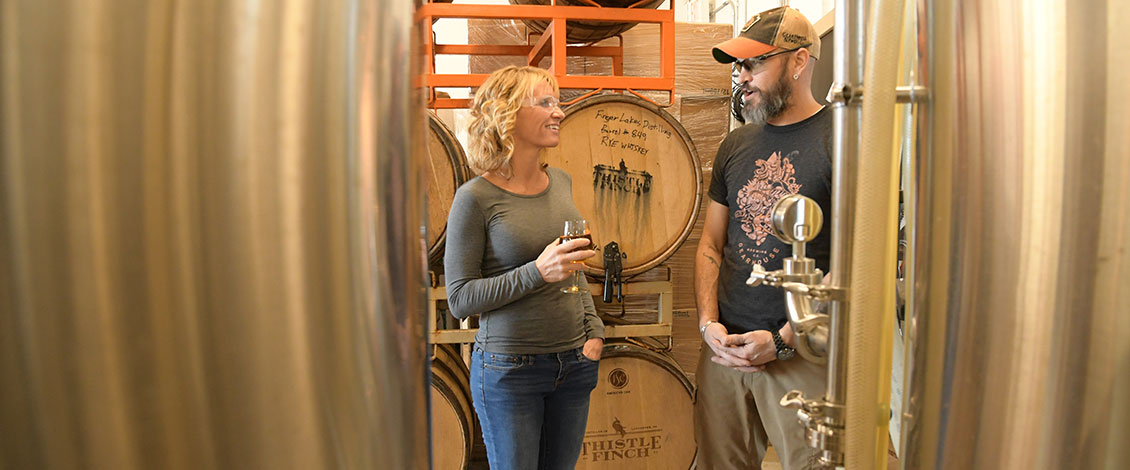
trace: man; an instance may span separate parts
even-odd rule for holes
[[[736,37],[713,48],[714,59],[737,66],[742,90],[742,114],[747,124],[729,134],[719,149],[714,165],[703,234],[696,255],[695,286],[700,328],[704,342],[696,376],[698,388],[695,410],[695,432],[699,450],[699,470],[758,468],[771,442],[786,469],[808,468],[819,453],[806,445],[794,410],[781,407],[778,400],[791,389],[801,390],[809,397],[824,396],[825,368],[793,356],[794,337],[787,319],[783,290],[769,286],[749,287],[745,284],[753,265],[760,264],[768,270],[780,269],[792,249],[771,234],[770,209],[783,196],[799,193],[816,200],[825,212],[824,227],[830,227],[832,114],[812,97],[810,85],[821,42],[809,20],[792,8],[780,7],[754,15]],[[808,256],[815,259],[818,267],[827,272],[830,244],[827,231],[808,245]]]

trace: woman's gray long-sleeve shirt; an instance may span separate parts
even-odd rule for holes
[[[538,354],[559,352],[581,347],[588,338],[604,338],[604,327],[595,310],[586,282],[582,278],[584,294],[568,294],[560,291],[573,279],[547,284],[534,263],[547,245],[562,234],[565,220],[581,218],[572,198],[571,177],[563,170],[546,167],[549,183],[547,189],[536,195],[522,195],[503,190],[482,177],[474,177],[457,190],[447,222],[444,264],[449,309],[460,319],[479,314],[480,320],[476,341],[485,351],[516,354]]]

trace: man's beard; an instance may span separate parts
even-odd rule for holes
[[[746,123],[761,126],[765,125],[767,121],[780,115],[786,110],[792,90],[788,79],[786,70],[782,69],[782,73],[775,84],[768,90],[761,90],[758,94],[760,98],[756,104],[750,103],[745,103],[741,113]]]

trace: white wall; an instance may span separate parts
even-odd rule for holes
[[[695,22],[710,22],[734,25],[739,28],[751,17],[759,12],[784,5],[788,5],[796,9],[806,16],[813,24],[834,8],[834,0],[676,0],[676,16],[678,21]],[[712,8],[717,11],[712,21],[710,13]]]
[[[739,29],[749,18],[761,11],[787,4],[798,10],[814,23],[834,8],[834,0],[667,0],[659,8],[667,8],[670,1],[674,1],[676,21],[687,22],[730,24]],[[440,44],[467,44],[468,39],[467,19],[441,19],[432,26],[436,42]],[[441,55],[436,57],[436,72],[441,73],[463,74],[468,72],[468,57],[464,55]],[[456,135],[465,142],[465,130],[466,111],[455,111],[453,118]],[[454,98],[470,98],[470,88],[446,88],[441,90],[448,93]],[[488,4],[508,4],[509,0],[457,0],[453,3]],[[717,10],[711,22],[711,9]]]

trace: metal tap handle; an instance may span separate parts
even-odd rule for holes
[[[805,399],[802,391],[796,390],[792,390],[782,397],[779,402],[782,407],[801,410],[806,408],[806,399]]]
[[[804,244],[815,239],[822,228],[823,218],[822,210],[814,200],[797,194],[793,194],[782,198],[775,203],[771,210],[771,225],[775,236],[784,242],[794,244],[794,249],[799,248],[801,252],[799,257],[803,257]]]
[[[605,245],[603,252],[603,256],[605,273],[604,286],[602,300],[606,303],[611,303],[613,299],[614,288],[619,286],[619,292],[616,296],[617,300],[623,301],[622,273],[622,259],[623,255],[620,250],[618,245],[614,240]]]
[[[793,245],[793,255],[783,260],[783,269],[773,283],[768,282],[773,273],[763,275],[766,284],[786,288],[786,305],[788,318],[797,337],[797,352],[806,359],[815,363],[826,363],[826,340],[813,342],[816,338],[826,338],[828,316],[815,311],[815,300],[823,300],[829,296],[828,289],[819,285],[823,274],[815,265],[815,260],[806,257],[806,244],[818,237],[823,221],[823,213],[818,203],[802,195],[794,194],[783,197],[775,203],[771,210],[771,225],[774,235],[782,241]],[[754,280],[755,275],[751,274],[750,281]]]
[[[814,402],[806,399],[801,391],[797,390],[792,390],[782,397],[779,403],[782,407],[795,409],[797,414],[798,419],[807,430],[806,435],[811,432],[813,425],[819,423],[822,417]]]
[[[614,284],[615,277],[614,273],[610,270],[606,270],[605,273],[602,296],[602,301],[605,303],[611,303],[613,298]]]
[[[756,287],[762,284],[765,280],[768,274],[762,265],[756,263],[752,268],[750,276],[746,283],[752,287]]]

